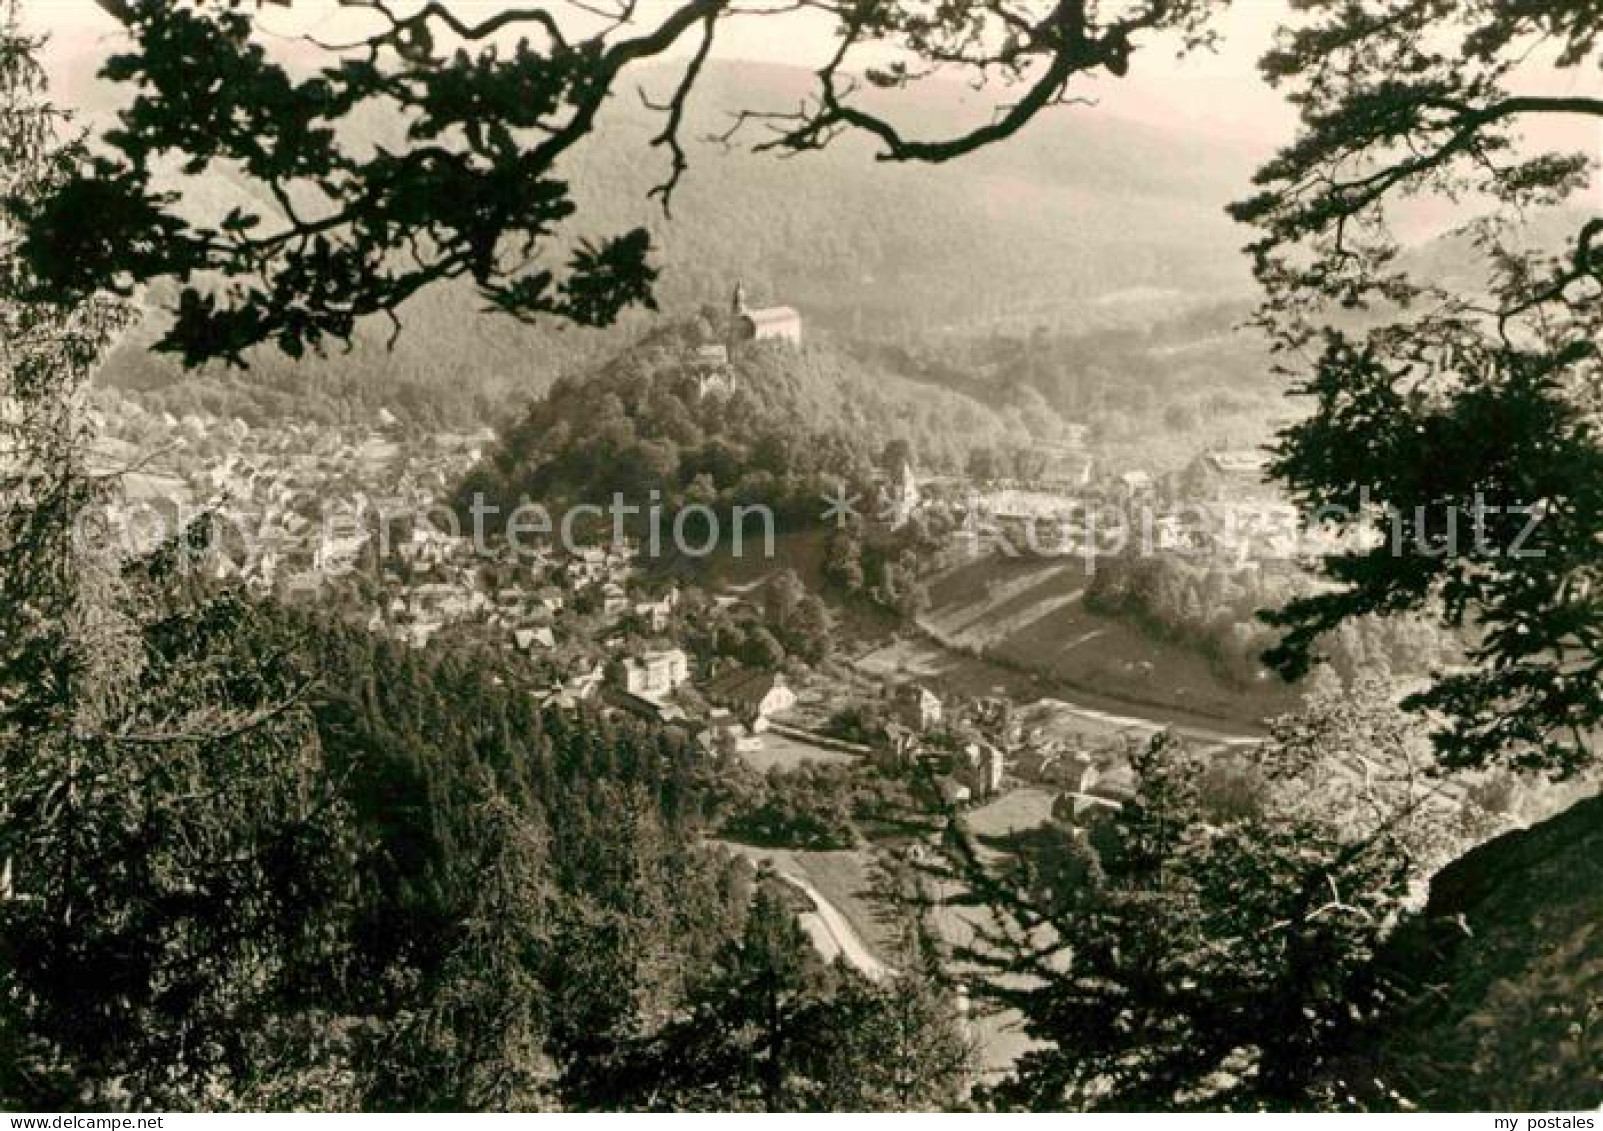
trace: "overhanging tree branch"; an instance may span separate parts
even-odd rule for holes
[[[252,21],[250,4],[169,5],[158,0],[96,0],[130,30],[134,47],[107,63],[106,77],[139,87],[100,156],[88,157],[53,196],[27,205],[25,254],[37,270],[42,296],[71,297],[169,279],[180,286],[171,330],[159,345],[194,365],[219,357],[241,365],[249,348],[269,343],[293,355],[349,340],[362,318],[391,315],[408,296],[445,279],[469,278],[493,307],[521,319],[554,317],[591,325],[608,323],[630,304],[650,304],[656,273],[644,228],[574,246],[564,238],[577,207],[556,167],[596,129],[601,110],[628,68],[659,58],[693,34],[697,43],[667,102],[651,105],[664,119],[648,144],[668,154],[667,178],[649,192],[667,211],[691,161],[681,135],[691,94],[706,72],[720,21],[818,13],[835,21],[840,40],[807,105],[794,114],[742,107],[735,123],[759,117],[776,128],[757,150],[817,150],[848,131],[876,138],[882,160],[942,163],[1006,140],[1064,97],[1076,74],[1124,74],[1138,34],[1167,32],[1197,42],[1219,0],[1147,0],[1106,15],[1092,0],[993,0],[934,6],[913,0],[805,0],[759,8],[732,0],[676,0],[665,8],[635,3],[567,5],[585,18],[575,24],[557,5],[515,4],[475,20],[437,0],[410,9],[386,0],[341,0],[346,8],[373,13],[382,26],[331,51],[331,63],[309,78],[274,61]],[[985,123],[938,138],[917,138],[858,96],[866,86],[850,72],[860,47],[897,51],[909,64],[865,72],[868,86],[905,88],[942,70],[1024,87]],[[183,181],[224,167],[253,179],[277,209],[238,208],[219,223],[193,223],[158,185],[172,180],[161,154],[185,158]],[[360,108],[402,124],[401,145],[348,146],[340,123]],[[507,45],[520,27],[540,33]],[[79,220],[90,213],[99,221],[91,234]]]

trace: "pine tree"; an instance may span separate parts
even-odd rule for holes
[[[344,829],[341,807],[326,785],[296,666],[277,653],[259,651],[256,612],[237,598],[197,593],[184,571],[210,534],[198,525],[143,561],[123,561],[110,521],[115,482],[87,467],[94,428],[84,405],[89,374],[128,316],[122,306],[93,297],[64,306],[38,300],[15,252],[9,218],[55,184],[78,154],[56,140],[61,118],[45,103],[34,43],[19,34],[14,4],[0,12],[0,358],[3,395],[0,497],[0,876],[0,1023],[13,1047],[0,1076],[0,1102],[32,1109],[67,1106],[67,1100],[172,1106],[225,1105],[288,1087],[322,1038],[308,1022],[339,962]]]
[[[1337,801],[1322,794],[1325,769],[1289,776],[1260,804],[1218,809],[1204,791],[1206,761],[1175,741],[1161,738],[1136,758],[1139,792],[1123,812],[1090,830],[1099,864],[1074,876],[1079,892],[1042,895],[990,874],[959,838],[960,872],[997,915],[963,956],[992,972],[982,988],[989,999],[1024,1015],[1026,1032],[1038,1042],[990,1097],[1000,1105],[1036,1110],[1229,1109],[1285,1108],[1307,1103],[1343,1034],[1386,1001],[1386,979],[1371,960],[1415,873],[1398,828],[1403,809],[1363,829],[1342,827],[1328,818]]]
[[[540,976],[547,965],[553,894],[549,886],[544,838],[532,820],[491,790],[474,815],[473,830],[480,850],[464,859],[457,886],[474,893],[452,948],[419,1011],[403,1020],[378,1052],[370,1086],[369,1105],[391,1110],[532,1110],[550,1107],[553,1067],[546,1053],[545,991]]]
[[[971,1083],[976,1051],[957,991],[944,974],[941,949],[926,927],[908,911],[896,952],[896,974],[877,983],[849,969],[838,970],[838,983],[828,1003],[832,1021],[820,1038],[817,1106],[836,1111],[945,1111],[961,1106]]]

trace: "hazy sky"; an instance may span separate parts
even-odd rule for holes
[[[1265,152],[1292,139],[1296,116],[1283,99],[1260,79],[1255,65],[1287,11],[1285,0],[1234,0],[1215,25],[1222,38],[1216,52],[1198,51],[1177,60],[1174,42],[1148,37],[1133,57],[1130,74],[1121,80],[1107,76],[1079,80],[1072,93],[1094,97],[1106,114],[1187,130],[1205,138],[1251,142]],[[732,19],[721,26],[715,57],[816,67],[833,49],[829,19],[817,12]],[[35,29],[53,33],[54,44],[47,57],[59,82],[65,59],[76,69],[93,70],[95,57],[112,49],[121,29],[91,0],[23,0],[24,19]],[[260,23],[289,42],[308,32],[326,41],[361,31],[363,18],[333,0],[296,0],[290,9],[266,8]],[[1589,151],[1603,158],[1603,127],[1595,119],[1546,115],[1525,123],[1529,140],[1538,146]],[[1559,71],[1533,64],[1521,69],[1521,88],[1565,95],[1600,89],[1596,73],[1587,67]],[[464,16],[482,16],[507,6],[506,0],[448,0]],[[651,21],[679,0],[641,0],[642,20]],[[560,0],[548,0],[547,7],[556,12],[579,12]],[[687,57],[695,43],[687,35],[675,53]],[[1594,199],[1603,207],[1602,177],[1593,186]],[[748,7],[784,0],[746,0]]]

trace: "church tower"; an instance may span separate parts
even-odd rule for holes
[[[903,461],[900,481],[891,496],[890,507],[893,528],[898,528],[908,522],[921,504],[922,498],[910,461]]]
[[[725,341],[727,350],[732,358],[736,347],[747,338],[746,330],[747,314],[746,294],[743,281],[737,280],[733,292]]]
[[[746,292],[743,282],[737,282],[732,296],[728,332],[729,348],[733,351],[736,346],[748,342],[782,341],[798,348],[801,343],[802,329],[800,316],[792,307],[782,306],[754,309],[748,308]]]

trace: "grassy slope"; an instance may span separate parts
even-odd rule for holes
[[[1080,599],[1087,578],[1082,563],[1071,559],[1015,560],[988,558],[963,564],[932,585],[932,608],[923,620],[943,640],[1040,673],[1069,687],[1136,704],[1171,708],[1194,716],[1250,725],[1290,705],[1293,693],[1278,683],[1247,689],[1222,681],[1199,653],[1155,639],[1123,621],[1089,612]]]

